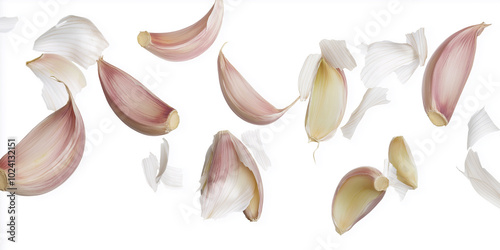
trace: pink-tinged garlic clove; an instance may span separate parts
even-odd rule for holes
[[[204,17],[194,24],[178,31],[162,33],[150,33],[146,31],[140,32],[137,38],[140,45],[155,55],[163,59],[170,61],[184,61],[192,59],[200,55],[210,47],[216,39],[222,24],[224,9],[224,5],[223,0],[216,0],[213,6]]]
[[[449,122],[471,71],[475,55],[477,42],[477,38],[489,24],[483,23],[465,28],[453,34],[442,43],[434,53],[428,63],[424,75],[422,89],[422,93],[424,108],[429,118],[434,125],[439,126],[446,126]]]
[[[213,143],[208,149],[200,181],[202,217],[206,219],[211,218],[220,218],[231,212],[243,212],[249,221],[257,221],[260,217],[262,211],[263,201],[263,186],[259,170],[255,161],[245,146],[235,137],[228,131],[220,131],[214,137]]]
[[[142,84],[130,75],[100,58],[98,61],[98,66],[99,78],[106,98],[110,106],[114,112],[126,125],[140,133],[153,136],[166,134],[177,128],[179,121],[179,117],[177,111],[164,102],[155,95]]]
[[[288,106],[282,109],[277,109],[260,95],[233,66],[226,58],[221,50],[218,57],[218,67],[219,79],[221,90],[226,101],[233,112],[242,119],[252,124],[263,125],[269,124],[279,119],[283,115],[297,102],[298,98]]]
[[[85,132],[83,120],[70,92],[67,88],[69,98],[67,104],[51,114],[30,131],[18,144],[15,148],[15,161],[9,161],[11,154],[7,153],[0,160],[0,190],[4,191],[11,186],[7,178],[11,165],[15,170],[15,177],[13,181],[16,194],[30,196],[44,194],[56,188],[66,181],[72,174],[79,164],[83,155],[85,143]]]

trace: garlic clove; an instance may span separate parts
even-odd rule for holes
[[[337,232],[341,235],[349,230],[360,220],[370,212],[378,204],[385,194],[386,189],[388,188],[389,182],[387,178],[383,176],[379,170],[371,167],[361,167],[350,171],[343,177],[337,187],[332,204],[332,216]]]
[[[407,43],[396,43],[388,41],[376,42],[367,46],[367,51],[365,59],[365,66],[362,70],[361,74],[361,78],[367,88],[372,88],[378,86],[383,79],[393,72],[395,72],[400,82],[405,83],[419,66],[423,66],[427,57],[427,44],[423,27],[415,32],[406,35],[407,39]]]
[[[177,128],[179,121],[179,117],[177,111],[168,105],[156,96],[142,84],[130,75],[100,58],[98,61],[98,67],[99,77],[103,91],[110,106],[114,112],[126,125],[140,133],[147,135],[164,135]]]
[[[483,168],[481,164],[477,153],[471,149],[469,149],[466,159],[465,164],[465,171],[461,172],[468,178],[476,192],[491,203],[496,206],[500,208],[500,184],[487,170]]]
[[[418,175],[415,162],[409,147],[405,140],[403,136],[397,136],[392,139],[389,148],[389,161],[394,167],[397,171],[397,179],[406,185],[412,188],[412,189],[416,189],[418,185]]]
[[[42,96],[49,110],[57,110],[66,104],[68,99],[68,94],[64,85],[58,82],[59,81],[64,82],[73,95],[75,95],[81,91],[86,85],[86,80],[80,69],[70,61],[64,57],[56,54],[43,54],[39,57],[26,63],[27,67],[31,69],[36,76],[43,82]],[[55,76],[58,80],[54,79]]]
[[[446,126],[450,120],[472,68],[476,49],[477,38],[489,24],[483,23],[465,28],[455,33],[443,42],[433,54],[426,67],[423,79],[422,94],[424,108],[429,118],[434,125],[439,126]]]
[[[495,132],[499,131],[498,127],[494,123],[486,112],[484,108],[476,112],[471,118],[468,124],[468,128],[467,149],[471,148],[474,144],[486,135]]]
[[[202,217],[206,219],[211,218],[220,218],[231,212],[243,212],[249,221],[256,221],[260,218],[263,202],[263,187],[258,167],[250,153],[242,143],[228,131],[220,131],[214,137],[213,143],[208,149],[200,181]]]
[[[86,69],[95,63],[101,56],[103,50],[109,46],[108,43],[102,34],[98,29],[89,19],[77,16],[70,15],[58,21],[58,24],[53,27],[39,37],[34,44],[34,50],[61,55],[83,67]]]
[[[0,33],[5,33],[10,31],[14,29],[18,21],[18,17],[0,17]]]
[[[224,9],[224,5],[223,0],[215,0],[215,3],[204,17],[194,24],[186,28],[177,31],[164,33],[150,33],[146,31],[140,32],[137,38],[139,44],[147,50],[159,57],[171,61],[184,61],[192,59],[198,56],[207,50],[213,43],[217,37],[219,31],[222,24]]]
[[[323,58],[320,63],[309,99],[305,121],[305,128],[310,141],[318,142],[326,140],[333,136],[341,122],[344,114],[347,100],[347,87],[343,71],[332,67]]]
[[[76,169],[80,162],[83,155],[85,143],[85,132],[83,120],[68,88],[67,90],[69,98],[67,104],[51,114],[31,130],[16,146],[15,171],[16,176],[14,181],[16,190],[16,194],[30,196],[44,194],[56,188],[66,181]],[[0,190],[4,191],[10,186],[7,177],[9,171],[8,152],[0,160]]]
[[[390,101],[387,100],[387,95],[388,89],[375,87],[376,88],[369,88],[365,93],[362,100],[357,108],[353,112],[350,117],[348,121],[341,129],[345,138],[351,139],[359,123],[363,117],[367,110],[375,106],[389,103]]]
[[[252,124],[263,125],[269,124],[277,120],[293,106],[297,102],[298,98],[288,106],[282,109],[277,109],[260,95],[254,89],[226,58],[222,52],[222,47],[218,57],[218,70],[220,86],[224,97],[227,103],[233,112],[242,119]]]

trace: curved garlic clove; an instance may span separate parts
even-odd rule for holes
[[[483,23],[465,28],[455,33],[443,42],[434,53],[428,63],[424,75],[422,89],[422,93],[424,108],[429,118],[434,125],[439,126],[446,126],[449,122],[471,71],[475,55],[477,38],[489,24]]]
[[[34,50],[61,55],[87,69],[87,68],[95,63],[101,56],[103,50],[109,46],[108,43],[102,34],[98,29],[89,19],[77,16],[70,15],[58,21],[58,24],[53,27],[39,37],[34,44]]]
[[[327,63],[325,59],[321,59],[319,66],[309,99],[305,121],[305,128],[310,141],[318,142],[326,140],[334,135],[342,120],[344,115],[347,99],[347,86],[343,70],[334,68]]]
[[[390,143],[388,157],[389,155],[389,161],[394,167],[397,171],[397,179],[406,185],[414,189],[418,188],[418,175],[416,167],[413,156],[408,145],[405,140],[403,136],[397,136],[392,139]]]
[[[227,103],[234,113],[242,119],[250,123],[260,125],[270,124],[278,119],[292,107],[297,102],[298,98],[290,105],[282,109],[277,109],[260,95],[253,88],[225,57],[221,50],[218,57],[218,70],[220,86],[224,97]]]
[[[263,202],[263,188],[259,170],[255,161],[245,146],[235,137],[228,131],[220,131],[214,137],[213,143],[208,149],[200,181],[201,198],[200,196],[202,215],[205,219],[212,218],[220,218],[231,212],[243,212],[249,221],[256,221],[260,218]]]
[[[214,4],[207,14],[204,17],[194,24],[186,28],[177,31],[164,33],[150,33],[146,31],[140,32],[137,38],[139,44],[147,50],[159,57],[171,61],[184,61],[195,58],[207,50],[213,43],[217,37],[219,31],[222,24],[224,9],[224,5],[223,0],[216,0]]]
[[[41,122],[28,133],[18,144],[15,149],[16,152],[14,165],[15,173],[14,187],[17,188],[16,194],[30,196],[44,194],[56,188],[68,179],[78,166],[83,155],[85,143],[85,132],[83,120],[69,90],[67,89],[69,97],[67,104],[50,115]],[[7,153],[0,160],[0,190],[5,190],[11,185],[7,180],[7,176],[9,172],[9,154]]]
[[[110,106],[114,112],[126,125],[135,130],[146,135],[164,135],[177,128],[179,121],[179,117],[177,111],[168,105],[156,96],[142,84],[130,75],[100,58],[98,61],[98,69],[99,77],[104,94]]]
[[[337,232],[341,235],[351,229],[354,225],[371,211],[380,201],[382,199],[389,184],[389,180],[377,169],[370,167],[361,167],[350,171],[342,178],[336,190],[332,205],[332,216]]]
[[[36,76],[43,82],[42,96],[49,110],[57,110],[66,104],[68,99],[68,94],[64,85],[57,81],[64,82],[72,94],[75,95],[80,92],[80,90],[86,86],[86,80],[80,69],[70,61],[64,57],[56,54],[43,54],[39,57],[26,63],[27,67],[31,69]],[[58,80],[54,79],[55,76]]]

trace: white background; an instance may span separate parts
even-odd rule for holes
[[[140,31],[163,32],[176,30],[190,25],[202,17],[212,5],[213,1],[60,1],[50,0],[28,1],[1,0],[0,16],[17,16],[21,19],[13,31],[0,35],[0,151],[6,151],[7,138],[14,137],[19,141],[39,122],[49,114],[41,97],[41,81],[25,66],[25,62],[40,56],[32,48],[35,39],[67,15],[78,15],[91,19],[111,44],[103,53],[105,59],[145,83],[159,97],[179,111],[181,121],[178,128],[164,137],[170,144],[169,164],[184,169],[184,185],[181,189],[161,186],[155,194],[145,181],[140,161],[151,152],[159,156],[161,137],[148,137],[134,131],[122,123],[109,108],[101,89],[95,65],[84,71],[88,86],[75,97],[87,130],[87,150],[78,169],[65,183],[52,192],[37,197],[18,197],[18,230],[16,243],[6,242],[6,193],[0,194],[0,249],[313,249],[499,249],[500,211],[477,194],[468,181],[456,168],[462,169],[466,153],[467,121],[473,113],[485,105],[496,124],[500,125],[499,93],[500,17],[498,13],[500,5],[489,2],[474,3],[361,1],[350,4],[338,1],[291,2],[226,0],[224,21],[217,40],[203,55],[186,62],[167,62],[153,55],[139,46],[135,38]],[[366,91],[359,75],[364,64],[364,58],[353,45],[359,45],[361,33],[368,43],[383,40],[405,42],[405,34],[425,27],[430,57],[439,44],[457,30],[483,22],[492,23],[479,38],[474,66],[450,125],[443,128],[434,128],[424,112],[421,97],[421,81],[424,69],[419,67],[408,83],[401,85],[392,74],[382,86],[389,88],[389,104],[369,110],[351,140],[344,139],[340,131],[330,140],[322,143],[316,154],[316,165],[311,156],[317,144],[309,143],[303,126],[307,102],[299,102],[281,119],[271,126],[255,126],[242,121],[229,109],[220,91],[216,66],[217,54],[223,43],[228,42],[224,49],[225,55],[261,95],[277,107],[285,107],[298,96],[297,79],[304,59],[311,53],[319,53],[319,40],[326,39],[347,40],[359,66],[347,74],[349,93],[344,124]],[[204,220],[200,217],[198,183],[206,151],[218,131],[227,129],[239,138],[243,132],[257,129],[263,137],[273,167],[262,171],[265,194],[262,216],[257,223],[249,223],[241,212],[216,220]],[[331,203],[338,181],[351,169],[361,166],[372,166],[382,170],[391,137],[404,135],[415,155],[419,170],[419,189],[409,192],[402,202],[392,188],[376,208],[342,237],[336,233],[331,217]],[[500,179],[500,135],[495,134],[479,143],[477,149],[484,167]],[[54,4],[47,12],[46,3]],[[381,13],[390,13],[380,19]]]

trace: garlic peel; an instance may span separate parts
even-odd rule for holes
[[[434,53],[427,64],[423,78],[422,93],[424,108],[429,118],[434,125],[439,126],[446,126],[449,122],[471,71],[476,50],[477,38],[489,24],[480,23],[463,29],[453,34],[442,43]]]
[[[183,176],[181,168],[176,168],[169,166],[167,166],[168,162],[169,152],[169,146],[168,141],[164,139],[161,145],[160,156],[160,162],[154,154],[150,153],[149,157],[143,159],[142,164],[144,171],[146,179],[151,188],[156,192],[157,190],[158,184],[161,180],[165,185],[170,186],[178,187],[182,186],[182,178]]]
[[[103,91],[110,106],[116,115],[129,127],[141,133],[148,135],[164,135],[177,128],[179,121],[179,117],[177,111],[161,100],[149,90],[141,83],[131,76],[122,70],[112,65],[100,58],[98,61],[98,67],[99,77]]]
[[[483,107],[482,109],[476,112],[471,118],[468,124],[468,129],[467,148],[471,148],[474,144],[486,135],[495,132],[499,131],[498,127],[495,125]]]
[[[260,136],[260,130],[251,130],[246,132],[241,135],[242,141],[251,151],[255,159],[259,165],[260,166],[265,170],[269,169],[271,166],[271,162],[269,157],[266,152],[266,150]]]
[[[310,54],[306,59],[299,75],[299,85],[300,101],[304,101],[308,98],[313,86],[322,56],[319,54]]]
[[[56,54],[43,54],[39,57],[26,63],[27,67],[31,69],[36,76],[43,82],[42,96],[48,109],[53,110],[57,110],[66,104],[68,99],[68,94],[64,85],[57,81],[64,82],[72,94],[75,95],[81,91],[86,85],[86,80],[80,69],[70,61],[64,57]]]
[[[365,93],[359,105],[353,112],[347,123],[341,128],[343,134],[345,138],[351,139],[359,123],[362,119],[367,110],[375,106],[389,103],[390,101],[386,99],[387,95],[388,89],[375,87],[376,88],[369,88]]]
[[[215,0],[215,3],[205,16],[193,25],[177,31],[162,33],[150,33],[146,31],[140,32],[137,38],[140,45],[155,55],[166,60],[173,61],[185,61],[197,57],[208,49],[216,39],[222,23],[224,10],[224,5],[223,0]]]
[[[34,50],[61,55],[87,69],[90,66],[94,64],[101,56],[103,50],[109,46],[108,43],[102,34],[98,29],[89,19],[77,16],[70,15],[63,18],[53,27],[39,37],[34,44]]]
[[[233,66],[226,58],[222,52],[222,47],[218,57],[218,71],[221,90],[227,103],[233,112],[242,119],[252,124],[263,125],[269,124],[275,121],[285,114],[298,100],[298,98],[285,108],[281,109],[277,109],[260,95]]]
[[[476,152],[469,148],[465,163],[465,169],[462,173],[468,178],[476,192],[488,201],[494,205],[500,208],[500,184],[487,170],[482,167],[478,156]]]
[[[322,55],[331,67],[340,69],[344,69],[353,70],[356,66],[355,60],[352,55],[347,48],[346,42],[343,40],[330,40],[324,39],[319,42]]]
[[[419,65],[423,66],[427,57],[427,44],[423,27],[415,32],[407,35],[407,43],[396,43],[388,41],[376,42],[367,46],[367,51],[365,59],[365,66],[362,70],[361,74],[361,78],[367,88],[372,88],[378,86],[383,79],[393,72],[397,74],[398,79],[403,83],[406,83]]]
[[[18,17],[0,17],[0,33],[5,33],[10,31],[14,29],[18,21]]]
[[[202,174],[200,181],[202,217],[207,218],[219,218],[231,212],[244,212],[245,216],[251,221],[257,221],[261,215],[263,200],[263,190],[262,183],[259,171],[255,162],[251,155],[242,143],[228,131],[221,131],[214,136],[213,144],[208,149]]]
[[[370,167],[362,167],[351,170],[342,178],[337,187],[332,204],[332,217],[337,232],[341,235],[349,230],[360,220],[370,212],[378,204],[385,194],[385,190],[388,188],[389,180],[377,169]]]
[[[389,182],[389,186],[393,187],[396,192],[399,196],[401,201],[402,200],[403,200],[409,190],[415,189],[405,184],[398,179],[398,172],[396,168],[387,160],[385,160],[385,162],[384,175],[388,178]]]
[[[16,160],[15,164],[16,174],[15,182],[16,194],[30,196],[43,194],[53,190],[66,181],[76,169],[80,162],[83,155],[85,143],[85,132],[83,120],[68,88],[67,90],[69,98],[66,105],[55,111],[36,126],[16,145]],[[7,181],[6,175],[9,168],[8,161],[8,154],[5,154],[0,160],[0,175],[6,178],[0,178],[0,182]],[[7,183],[0,183],[1,190],[5,190]]]

